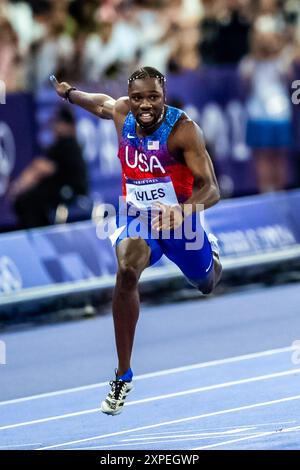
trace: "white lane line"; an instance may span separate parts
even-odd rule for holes
[[[144,426],[116,432],[96,436],[72,441],[65,442],[54,445],[43,447],[37,450],[45,450],[49,449],[62,447],[80,443],[85,442],[93,441],[106,438],[108,437],[124,435],[130,433],[142,430],[151,429],[157,428],[163,426],[193,421],[209,417],[227,414],[230,413],[257,408],[265,406],[269,406],[277,404],[296,400],[300,400],[300,395],[294,395],[296,396],[287,397],[280,399],[264,402],[257,403],[240,407],[233,408],[204,414],[190,417],[173,420]]]
[[[127,406],[155,401],[164,399],[173,398],[186,395],[219,389],[249,383],[261,381],[292,375],[300,373],[300,368],[275,373],[258,376],[221,383],[182,391],[178,392],[175,392],[154,397],[151,397],[129,402],[126,404]]]
[[[271,431],[258,433],[254,435],[253,433],[241,438],[235,439],[228,441],[210,445],[194,448],[191,450],[202,450],[219,446],[223,446],[225,444],[237,442],[245,440],[254,439],[266,436],[267,435],[277,434],[279,435],[283,432],[297,432],[300,426],[296,426],[295,428],[291,428],[280,431]],[[158,443],[158,441],[149,439],[147,442],[135,442],[125,443],[124,440],[119,442],[118,444],[109,444],[101,446],[97,446],[72,448],[72,450],[85,450],[106,449],[117,448],[141,445],[146,446],[156,444]],[[207,437],[193,437],[177,439],[167,439],[167,435],[165,440],[159,441],[159,444],[166,443],[171,443],[188,441],[199,440],[199,441],[204,440],[209,438]],[[220,437],[215,436],[219,439]]]
[[[135,376],[133,380],[142,380],[150,378],[185,372],[192,370],[232,363],[259,358],[276,354],[279,354],[295,350],[295,346],[286,347],[268,350],[237,356],[216,360],[179,367]],[[79,392],[107,386],[108,381],[89,385],[66,389],[24,397],[4,401],[0,402],[0,406],[14,404],[39,399],[47,398],[66,394]]]
[[[243,384],[262,381],[296,374],[300,373],[300,368],[265,375],[252,377],[218,384],[181,391],[163,395],[155,396],[129,402],[124,405],[126,406],[130,406],[162,400],[192,394],[215,390]],[[69,413],[23,422],[2,426],[0,427],[0,431],[9,429],[38,424],[77,416],[81,416],[87,414],[98,413],[100,412],[99,408],[90,409]]]
[[[133,433],[132,437],[136,437],[139,438],[143,436],[150,438],[153,437],[160,436],[164,437],[167,434],[177,434],[178,432],[185,433],[191,433],[189,432],[198,433],[203,433],[204,431],[207,433],[222,433],[229,430],[232,430],[232,426],[225,426],[209,427],[205,426],[205,428],[200,428],[198,429],[193,427],[187,430],[185,425],[185,429],[178,430],[174,431],[170,431],[145,433],[139,433],[135,435]],[[255,424],[239,425],[239,429],[243,430],[244,429],[251,429],[256,430],[256,428],[270,426],[282,426],[285,424],[289,424],[296,423],[296,420],[291,420],[287,421],[269,422]]]
[[[0,431],[10,429],[39,424],[47,422],[55,421],[57,420],[69,418],[76,416],[78,416],[95,413],[100,413],[100,407],[93,409],[70,413],[44,418],[29,421],[17,423],[9,425],[2,426],[0,427]]]
[[[251,431],[255,433],[258,432],[251,427],[247,428],[238,428],[225,431],[221,432],[205,432],[185,434],[176,433],[175,435],[171,435],[144,437],[138,438],[140,437],[135,437],[124,439],[120,442],[129,442],[142,441],[146,441],[150,439],[154,439],[158,441],[163,439],[167,439],[192,438],[205,438],[222,436],[224,435],[241,434],[245,435],[245,431]]]
[[[123,441],[121,441],[117,444],[108,444],[100,446],[99,444],[98,446],[84,447],[73,448],[70,450],[88,450],[101,449],[105,450],[106,449],[110,450],[111,448],[115,448],[135,446],[143,446],[157,444],[161,445],[163,443],[173,443],[177,442],[179,443],[187,441],[190,442],[194,440],[199,441],[207,440],[208,438],[203,437],[199,438],[198,437],[192,438],[187,438],[175,439],[170,439],[166,438],[166,439],[161,441],[157,441],[152,439],[150,439],[146,442],[134,442],[126,443]],[[221,439],[221,435],[220,438],[216,437],[216,439]]]
[[[286,433],[300,431],[300,425],[288,428],[287,428],[280,431],[276,431],[262,432],[254,435],[232,440],[226,441],[200,447],[194,448],[191,450],[202,450],[206,449],[213,448],[234,443],[252,439],[257,439],[262,437],[269,436],[277,434],[279,435],[283,433]]]
[[[186,434],[183,434],[181,439],[173,438],[176,437],[172,434],[177,434],[177,431],[170,431],[165,433],[168,435],[163,435],[158,438],[167,440],[157,441],[157,435],[164,433],[142,434],[148,436],[142,444],[145,445],[156,444],[157,442],[164,443],[180,442],[185,441],[198,440],[200,441],[214,437],[219,440],[225,434],[232,434],[245,436],[245,432],[248,431],[246,436],[251,436],[257,433],[256,427],[262,426],[290,424],[297,422],[294,420],[283,422],[271,423],[246,426],[241,426],[237,429],[230,428],[232,430],[216,432],[215,433],[206,431],[206,433],[200,432],[199,434],[195,434],[197,430],[188,439]],[[80,450],[109,449],[119,447],[127,447],[131,445],[138,445],[142,443],[139,442],[139,438],[136,439],[125,439],[121,440],[118,444],[108,444],[100,446],[95,446],[72,448],[72,450]],[[198,435],[202,437],[194,437]],[[186,431],[180,431],[183,433]],[[228,429],[229,427],[225,427]]]
[[[29,443],[27,444],[19,444],[3,445],[5,446],[1,445],[0,448],[0,450],[5,449],[13,448],[12,449],[12,450],[18,447],[18,448],[21,447],[29,446],[33,447],[37,445],[41,445],[41,443]]]

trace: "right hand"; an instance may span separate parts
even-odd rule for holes
[[[57,93],[60,97],[65,98],[65,93],[71,86],[69,83],[65,82],[60,82],[60,84],[54,75],[50,75],[50,77],[49,78],[51,83],[55,89]]]

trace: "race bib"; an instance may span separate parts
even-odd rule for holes
[[[149,209],[154,204],[158,202],[168,205],[173,205],[178,204],[177,198],[171,178],[168,176],[166,177],[162,177],[138,180],[128,179],[126,181],[126,199],[127,203],[130,203],[140,209]]]

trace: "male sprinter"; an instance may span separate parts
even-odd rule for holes
[[[166,105],[165,86],[165,77],[157,70],[151,67],[144,67],[133,73],[128,80],[128,96],[116,100],[104,94],[91,94],[80,91],[65,82],[58,83],[54,75],[50,78],[58,95],[102,118],[113,120],[118,134],[119,144],[119,157],[122,166],[123,184],[123,194],[126,199],[126,207],[137,207],[147,214],[144,218],[147,229],[142,235],[133,236],[130,232],[130,224],[135,217],[126,213],[125,224],[120,222],[122,217],[119,213],[119,233],[116,243],[116,251],[118,262],[118,270],[113,298],[113,314],[118,362],[115,380],[110,382],[111,390],[101,405],[101,411],[112,416],[121,412],[127,395],[133,389],[132,382],[133,375],[130,365],[135,329],[139,314],[139,303],[138,282],[143,269],[152,265],[164,254],[178,266],[191,284],[205,294],[210,293],[218,283],[222,270],[214,238],[209,240],[201,225],[197,229],[202,237],[198,249],[188,249],[187,240],[184,235],[179,237],[173,235],[189,221],[194,227],[200,211],[216,204],[220,198],[218,186],[211,160],[206,150],[201,130],[183,111]],[[149,217],[149,210],[154,206],[160,210]],[[198,188],[192,195],[194,182]],[[171,235],[167,237],[161,235],[167,231]]]

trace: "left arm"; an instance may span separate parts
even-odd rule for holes
[[[183,221],[182,208],[184,211],[184,217],[188,216],[194,212],[198,212],[212,206],[218,202],[220,198],[219,186],[216,178],[212,162],[206,149],[202,132],[198,125],[194,122],[190,120],[184,120],[177,129],[174,137],[176,146],[183,154],[186,164],[193,174],[198,190],[187,200],[179,206],[169,206],[159,203],[155,205],[161,209],[161,214],[154,218],[152,224],[153,228],[157,230],[168,229],[173,229],[181,225]]]
[[[219,188],[211,159],[206,149],[202,131],[196,123],[190,120],[182,121],[182,123],[178,131],[178,141],[183,151],[183,153],[186,164],[193,174],[198,189],[189,199],[184,202],[185,210],[187,214],[204,209],[206,209],[216,204],[220,198]],[[203,205],[202,209],[199,205]]]

